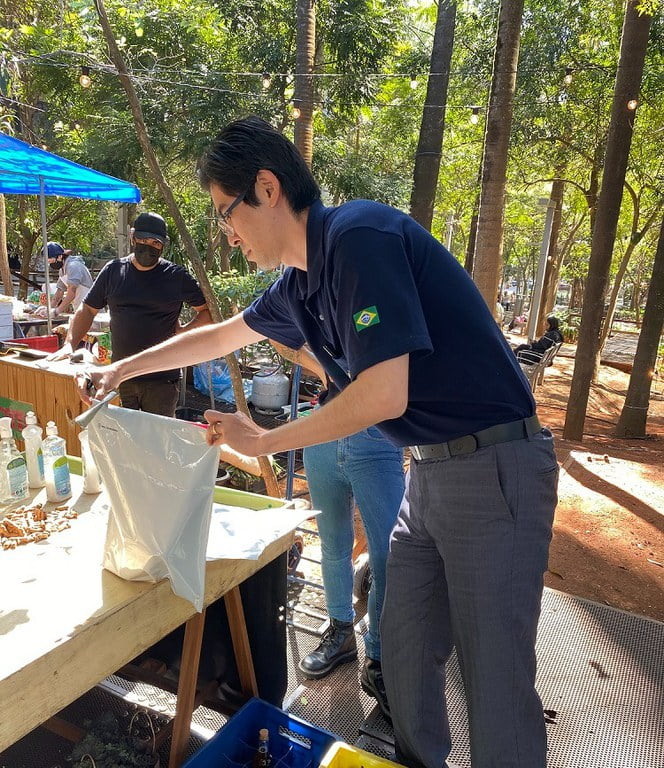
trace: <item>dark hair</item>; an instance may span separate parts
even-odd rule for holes
[[[294,144],[277,131],[269,123],[253,115],[235,121],[227,125],[212,142],[199,161],[198,168],[198,177],[203,188],[209,189],[211,183],[218,184],[228,195],[238,195],[246,191],[245,202],[258,207],[258,200],[255,194],[254,183],[259,170],[270,170],[278,178],[287,199],[294,212],[298,213],[320,198],[320,190],[310,170]]]
[[[559,319],[555,316],[551,316],[547,317],[547,322],[550,330],[559,330]]]

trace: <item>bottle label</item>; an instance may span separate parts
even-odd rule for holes
[[[55,490],[58,496],[66,496],[71,494],[71,489],[70,474],[67,459],[64,455],[56,459],[53,463],[53,474]]]
[[[43,481],[44,479],[44,464],[43,453],[41,447],[37,450],[37,458],[40,480]]]
[[[28,495],[27,474],[26,463],[24,457],[18,457],[11,460],[6,466],[9,485],[9,496],[14,499],[23,499]]]

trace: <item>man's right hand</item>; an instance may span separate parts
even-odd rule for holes
[[[73,353],[72,347],[70,343],[66,342],[58,351],[53,353],[46,358],[47,361],[56,361],[65,359],[70,357]]]
[[[79,395],[82,401],[88,405],[91,404],[92,399],[100,400],[113,390],[117,390],[122,380],[119,370],[111,364],[100,371],[90,371],[78,373],[74,376]]]

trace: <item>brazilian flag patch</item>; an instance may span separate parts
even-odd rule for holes
[[[353,315],[356,329],[358,332],[380,323],[379,315],[376,306],[371,306],[360,311]]]

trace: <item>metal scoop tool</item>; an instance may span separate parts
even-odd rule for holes
[[[112,390],[100,401],[96,402],[86,411],[74,419],[75,423],[83,429],[87,428],[87,427],[100,409],[105,406],[111,401],[118,396],[117,392]]]

